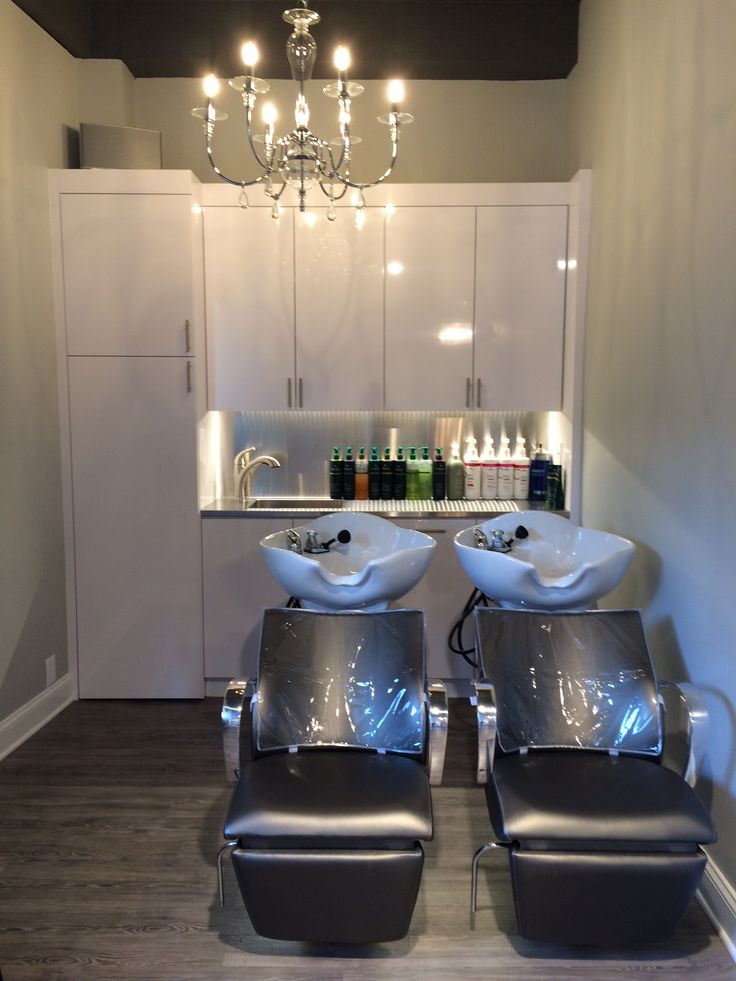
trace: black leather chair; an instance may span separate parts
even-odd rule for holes
[[[472,911],[476,909],[478,859],[490,848],[504,848],[509,854],[517,926],[520,936],[543,942],[613,946],[661,940],[672,934],[699,884],[706,860],[699,846],[714,841],[715,833],[709,816],[692,788],[703,752],[707,715],[691,685],[657,687],[638,610],[557,613],[480,609],[475,613],[476,638],[484,679],[477,684],[479,731],[479,780],[485,783],[490,817],[497,840],[478,849],[472,864]],[[686,708],[686,739],[662,722],[665,693],[669,703],[665,723]],[[684,745],[680,762],[666,754]]]
[[[447,730],[447,700],[444,685],[427,685],[424,666],[424,619],[420,611],[322,613],[291,609],[271,609],[264,612],[257,684],[251,700],[252,759],[240,769],[240,717],[248,686],[241,682],[230,683],[223,708],[226,766],[230,775],[238,778],[225,825],[226,843],[218,859],[220,895],[224,902],[221,859],[229,849],[241,893],[255,931],[265,937],[321,943],[361,944],[400,939],[407,933],[418,892],[424,853],[420,842],[433,835],[430,784],[441,781]]]

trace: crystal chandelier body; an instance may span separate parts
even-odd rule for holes
[[[287,55],[293,80],[298,84],[294,115],[295,127],[279,139],[275,135],[276,110],[270,102],[263,105],[264,134],[255,134],[253,124],[257,97],[270,91],[270,85],[253,74],[259,51],[251,41],[243,44],[241,52],[248,74],[230,79],[228,84],[241,94],[246,115],[247,137],[252,154],[261,172],[257,177],[247,180],[227,176],[215,163],[212,145],[216,123],[228,117],[214,108],[213,100],[219,90],[219,81],[211,75],[204,79],[204,90],[208,100],[206,107],[191,110],[193,115],[203,120],[207,156],[216,175],[228,183],[241,187],[240,204],[247,207],[246,188],[259,183],[273,201],[272,214],[277,219],[280,210],[279,202],[287,186],[297,190],[299,210],[305,211],[307,191],[318,185],[329,200],[328,218],[333,221],[337,215],[333,204],[351,188],[356,191],[358,213],[362,214],[364,203],[363,190],[387,181],[397,161],[400,129],[414,118],[399,109],[403,96],[403,84],[397,80],[390,82],[388,92],[390,111],[377,119],[389,128],[391,147],[390,161],[384,173],[371,182],[355,182],[350,173],[352,147],[360,142],[360,137],[351,136],[351,102],[364,91],[363,86],[346,78],[351,56],[345,47],[338,47],[335,53],[337,80],[323,87],[324,94],[337,101],[339,137],[325,141],[309,130],[309,111],[304,84],[311,79],[317,48],[309,28],[320,21],[320,15],[306,7],[306,0],[302,0],[303,7],[285,10],[282,18],[294,28],[287,42]]]

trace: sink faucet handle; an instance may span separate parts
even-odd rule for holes
[[[322,546],[318,538],[318,532],[313,529],[308,529],[306,532],[307,536],[307,540],[306,545],[307,549],[318,549]]]

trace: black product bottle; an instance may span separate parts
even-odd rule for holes
[[[355,461],[353,456],[352,447],[347,447],[343,464],[343,472],[342,495],[343,499],[348,500],[355,500],[355,495],[356,484],[355,477],[356,472],[355,465]]]
[[[373,500],[377,500],[381,498],[381,461],[379,460],[377,447],[372,447],[370,458],[368,464],[368,483],[369,499]]]
[[[434,461],[432,467],[432,496],[433,500],[444,500],[446,495],[446,465],[441,448],[437,447]]]
[[[333,454],[329,464],[330,499],[341,499],[343,492],[343,462],[340,456],[340,452],[339,447],[333,447]]]
[[[536,501],[546,501],[549,458],[541,443],[539,443],[530,463],[529,498]]]
[[[402,500],[406,499],[406,460],[404,459],[402,447],[397,447],[397,458],[394,462],[394,500]]]
[[[390,457],[390,447],[385,447],[384,456],[381,462],[381,498],[385,500],[390,500],[394,499],[394,462]]]

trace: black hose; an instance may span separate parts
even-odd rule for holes
[[[448,637],[448,646],[451,651],[459,655],[471,666],[476,669],[480,669],[480,665],[474,658],[475,646],[465,648],[463,638],[463,629],[466,621],[476,606],[480,604],[485,606],[489,605],[488,597],[477,589],[474,589],[465,605],[458,621],[453,626]]]

